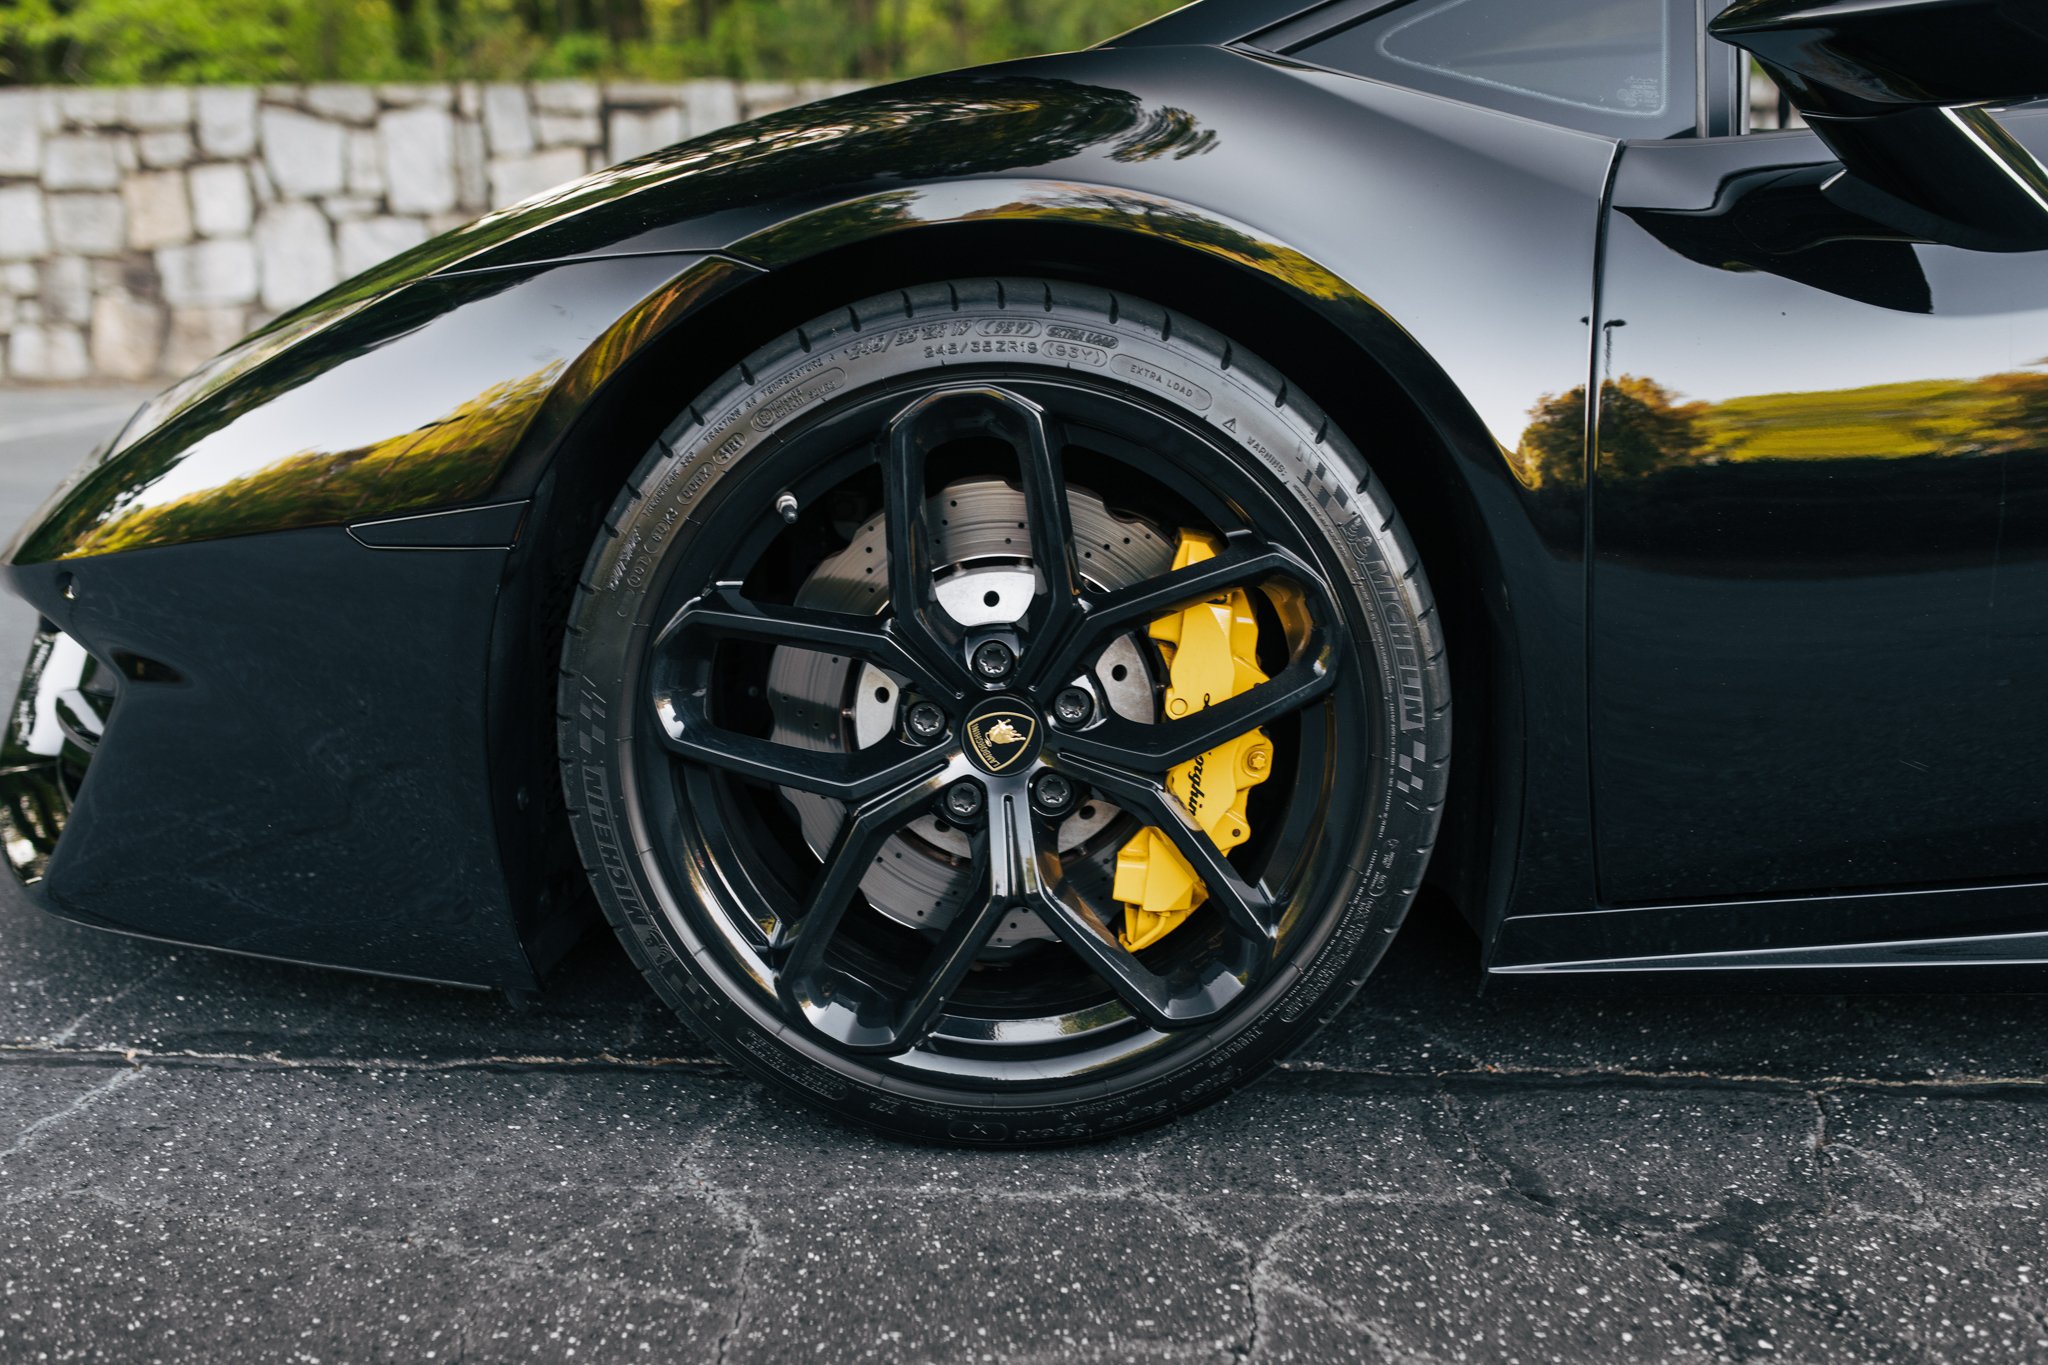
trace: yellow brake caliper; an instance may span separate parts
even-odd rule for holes
[[[1168,720],[1181,718],[1246,691],[1268,679],[1256,664],[1258,629],[1248,591],[1239,588],[1152,621],[1148,633],[1158,643],[1169,672],[1163,707]],[[1125,905],[1122,944],[1133,952],[1161,940],[1207,898],[1207,888],[1165,833],[1149,826],[1130,840],[1118,853],[1112,894]],[[1271,769],[1273,747],[1262,729],[1253,729],[1169,770],[1167,788],[1198,826],[1226,853],[1249,838],[1246,804],[1249,788],[1265,780]],[[1173,564],[1174,570],[1215,557],[1222,545],[1215,536],[1183,529]]]

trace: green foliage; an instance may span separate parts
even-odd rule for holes
[[[0,0],[0,83],[228,83],[617,76],[653,80],[695,77],[881,79],[1088,45],[1172,8],[1176,0],[203,0]]]
[[[400,69],[391,28],[371,21],[389,15],[381,0],[316,0],[305,4],[270,3],[265,0],[210,0],[204,5],[182,0],[93,0],[75,5],[64,0],[21,0],[0,12],[0,74],[10,81],[132,83],[167,81],[215,82],[329,78],[345,67],[379,78]]]

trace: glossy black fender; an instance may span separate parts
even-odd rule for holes
[[[1604,140],[1230,48],[1139,43],[916,82],[809,106],[642,158],[423,246],[283,321],[266,358],[234,360],[140,417],[107,461],[82,475],[21,537],[10,572],[18,589],[94,651],[118,647],[162,663],[195,690],[177,716],[143,684],[125,685],[96,762],[176,723],[186,764],[219,757],[208,826],[237,850],[228,862],[113,827],[190,799],[178,765],[129,762],[87,858],[71,850],[86,804],[48,865],[43,891],[57,909],[140,932],[364,968],[523,985],[549,934],[531,850],[545,808],[532,746],[547,631],[547,532],[569,516],[568,471],[634,457],[609,414],[688,401],[687,379],[730,363],[761,328],[787,326],[837,299],[828,265],[867,245],[901,243],[896,261],[916,261],[923,243],[1101,242],[1160,286],[1191,261],[1240,281],[1272,311],[1203,319],[1263,347],[1272,318],[1305,319],[1297,345],[1323,349],[1326,371],[1399,398],[1401,445],[1351,430],[1394,491],[1426,490],[1456,534],[1432,576],[1468,576],[1494,641],[1488,788],[1501,796],[1468,849],[1493,924],[1513,905],[1592,905],[1585,771],[1584,469],[1549,462],[1538,479],[1520,449],[1532,407],[1585,381],[1596,225],[1615,146]],[[314,876],[281,887],[301,849],[276,833],[311,820],[333,848]],[[353,635],[422,667],[373,666],[342,682]],[[404,930],[337,918],[337,907],[379,896]],[[806,280],[801,316],[766,316],[776,280]],[[228,742],[257,705],[280,717],[264,744]],[[459,836],[503,851],[456,867],[434,851]],[[171,599],[149,563],[177,564],[205,586]],[[117,888],[112,862],[147,858],[149,890]],[[293,592],[249,602],[223,585],[275,578]],[[450,888],[436,909],[412,903],[420,885]],[[773,429],[768,410],[737,441]]]

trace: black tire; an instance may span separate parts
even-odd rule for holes
[[[1356,447],[1276,371],[1208,327],[1125,295],[1046,280],[1005,278],[922,286],[844,306],[760,348],[689,404],[643,459],[592,548],[570,616],[562,664],[559,741],[574,834],[604,910],[653,988],[737,1066],[791,1097],[878,1129],[915,1138],[1016,1146],[1087,1139],[1146,1125],[1210,1102],[1255,1078],[1327,1022],[1355,995],[1387,947],[1420,884],[1438,825],[1449,764],[1450,691],[1438,622],[1414,544]],[[761,518],[776,490],[760,481],[794,442],[870,398],[961,381],[1070,385],[1077,402],[1118,402],[1217,447],[1220,478],[1259,481],[1326,585],[1339,624],[1338,665],[1360,717],[1329,721],[1343,780],[1327,790],[1350,827],[1317,829],[1321,850],[1304,867],[1276,957],[1224,1011],[1196,1027],[1154,1035],[1123,1065],[1030,1084],[902,1069],[901,1059],[846,1051],[787,1015],[724,946],[722,886],[695,840],[698,807],[668,794],[648,677],[655,636],[687,587],[714,575],[691,556]]]

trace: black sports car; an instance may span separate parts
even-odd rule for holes
[[[766,118],[608,169],[421,246],[278,321],[148,404],[21,532],[6,577],[45,617],[2,759],[6,858],[52,911],[119,931],[345,968],[531,991],[599,905],[656,989],[742,1066],[801,1098],[898,1133],[1024,1144],[1114,1132],[1208,1101],[1259,1073],[1359,990],[1426,876],[1463,907],[1494,974],[1748,973],[1768,980],[2026,985],[2048,951],[2048,254],[2048,117],[2048,5],[2013,0],[1207,0],[1090,51],[917,80]]]

